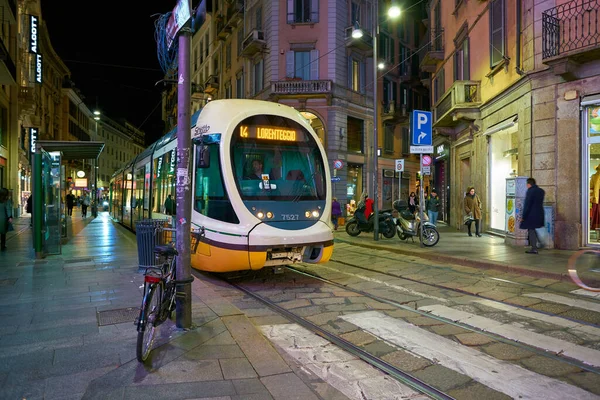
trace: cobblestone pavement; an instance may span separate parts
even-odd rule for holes
[[[243,286],[301,317],[333,333],[458,399],[543,398],[567,399],[600,398],[600,302],[597,297],[582,295],[575,284],[555,279],[540,278],[490,269],[485,270],[440,262],[378,249],[371,249],[337,242],[331,262],[321,265],[301,265],[298,269],[344,286],[336,286],[287,270],[282,274],[273,274],[266,269],[239,279]],[[341,370],[328,355],[329,347],[319,342],[318,338],[307,339],[309,334],[263,304],[221,283],[213,282],[217,292],[242,310],[280,348],[298,361],[312,360],[307,369]],[[327,360],[324,364],[314,365],[314,360]],[[310,348],[307,354],[299,354],[300,350]]]

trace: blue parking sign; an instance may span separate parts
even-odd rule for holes
[[[413,110],[412,116],[411,129],[412,133],[411,138],[411,144],[414,146],[432,146],[432,113],[428,111],[417,110]]]

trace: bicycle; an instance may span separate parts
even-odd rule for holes
[[[165,260],[160,267],[146,267],[144,274],[144,296],[140,310],[137,326],[138,333],[136,350],[137,360],[140,362],[145,362],[151,352],[156,330],[159,326],[169,318],[175,309],[176,287],[179,282],[176,279],[176,265],[175,261],[178,253],[173,244],[161,245],[154,247],[155,257],[159,260]]]

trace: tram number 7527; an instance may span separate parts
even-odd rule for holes
[[[281,214],[283,220],[291,221],[294,220],[299,220],[299,214]]]

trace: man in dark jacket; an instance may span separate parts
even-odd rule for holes
[[[525,252],[533,255],[538,253],[537,245],[538,239],[536,232],[536,228],[540,228],[544,226],[544,212],[543,205],[545,193],[543,189],[539,188],[534,178],[527,178],[527,185],[528,189],[527,191],[522,216],[522,220],[520,224],[520,229],[527,229],[528,231],[529,244],[531,245],[531,249]]]

